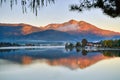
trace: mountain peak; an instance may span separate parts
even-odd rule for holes
[[[79,22],[73,19],[68,22],[72,24],[77,24]]]
[[[81,21],[78,23],[83,24],[88,24],[88,23],[84,21]]]

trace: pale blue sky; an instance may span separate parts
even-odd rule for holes
[[[0,9],[0,23],[25,23],[30,24],[36,26],[44,26],[51,23],[61,23],[66,22],[72,19],[74,19],[80,21],[82,20],[90,23],[100,28],[104,29],[111,30],[115,31],[120,32],[120,18],[114,18],[114,19],[107,16],[108,15],[103,15],[102,11],[99,9],[92,9],[88,11],[85,11],[81,13],[69,11],[69,8],[70,4],[78,3],[80,1],[78,0],[56,0],[55,4],[50,4],[49,6],[41,8],[39,12],[38,11],[38,16],[34,16],[36,15],[31,12],[31,14],[29,9],[27,14],[23,14],[22,11],[20,4],[21,4],[20,2],[19,5],[15,6],[13,6],[13,10],[11,12],[10,5],[9,6],[8,1],[5,5],[4,3],[3,5]]]

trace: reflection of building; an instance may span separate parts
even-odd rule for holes
[[[90,50],[95,51],[97,51],[97,47],[91,46],[85,46],[85,50],[90,51]]]

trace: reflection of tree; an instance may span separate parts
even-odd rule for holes
[[[37,16],[38,10],[39,9],[44,6],[46,6],[52,2],[53,4],[54,2],[54,0],[20,0],[21,1],[21,5],[22,7],[23,13],[26,13],[27,12],[27,8],[30,8],[33,12],[33,14],[34,12]],[[13,6],[14,5],[16,4],[17,5],[19,0],[8,0],[10,1],[10,6],[12,10]],[[0,5],[3,5],[1,4],[6,2],[6,0],[5,0],[0,0]]]
[[[9,52],[13,51],[13,52],[17,50],[18,49],[0,49],[0,53]]]
[[[86,56],[88,52],[86,50],[82,50],[82,55]]]
[[[75,46],[76,47],[81,47],[81,43],[79,42],[77,42]]]
[[[82,50],[80,48],[76,48],[76,52],[80,52]]]
[[[67,51],[71,51],[75,48],[73,47],[65,47],[65,50]]]
[[[10,52],[12,50],[10,49],[0,49],[0,53],[6,52]]]
[[[74,44],[70,43],[66,43],[65,46],[66,51],[72,51],[74,47]]]
[[[102,9],[103,12],[108,15],[112,17],[116,17],[120,16],[120,0],[80,0],[79,6],[78,4],[72,5],[71,6],[71,10],[83,11],[85,9],[98,8]]]
[[[120,51],[104,51],[102,52],[104,56],[115,57],[120,57]]]

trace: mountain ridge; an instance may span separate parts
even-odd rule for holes
[[[120,38],[120,33],[118,32],[116,32],[108,30],[101,29],[92,24],[89,23],[84,21],[77,21],[72,19],[67,22],[62,23],[58,24],[57,23],[55,24],[49,24],[43,27],[38,27],[27,24],[21,23],[17,24],[1,23],[0,24],[0,39],[12,39],[10,38],[17,39],[15,38],[21,39],[23,38],[28,39],[26,38],[31,39],[40,39],[44,38],[46,40],[50,40],[54,39],[55,40],[60,40],[59,36],[60,38],[61,36],[61,40],[80,40],[84,38],[88,39],[89,40],[100,40],[110,38],[108,39],[116,38]],[[42,34],[43,34],[43,32],[45,35],[43,35],[45,37],[42,37],[41,33]],[[54,35],[57,34],[58,34],[58,36]],[[47,33],[49,34],[47,34],[46,35],[45,33]],[[48,32],[50,32],[50,34],[48,33]],[[55,38],[56,36],[56,39]]]
[[[96,34],[106,36],[111,36],[109,35],[113,36],[118,34],[119,36],[120,34],[120,32],[110,31],[111,30],[106,30],[96,27],[96,26],[84,21],[81,21],[71,20],[69,21],[64,23],[58,24],[48,24],[48,25],[44,27],[44,30],[52,29],[65,32],[74,33],[89,32],[91,31],[95,33]],[[66,26],[65,27],[65,28],[62,27]]]
[[[16,23],[14,24],[14,23],[0,23],[0,28],[1,26],[6,26],[9,27],[9,26],[12,26],[12,27],[18,27],[19,26],[28,28],[28,27],[34,27],[34,28],[37,28],[37,30],[35,32],[37,32],[37,31],[43,31],[43,30],[53,29],[53,30],[56,30],[55,28],[62,27],[69,24],[78,24],[78,25],[83,25],[82,30],[84,30],[84,31],[88,29],[88,30],[91,30],[91,29],[95,28],[95,29],[104,30],[106,31],[114,32],[120,34],[120,32],[112,31],[111,30],[101,29],[101,28],[96,27],[95,25],[89,23],[84,21],[77,21],[77,20],[71,19],[71,20],[69,20],[68,22],[64,22],[64,23],[52,23],[52,24],[49,24],[45,26],[42,26],[42,27],[37,27],[37,26],[34,26],[29,24],[25,24],[25,23]],[[85,26],[86,24],[89,25],[88,27]],[[92,26],[92,27],[89,27],[89,26]],[[27,34],[29,34],[28,32]],[[86,29],[86,28],[88,28]],[[27,29],[26,30],[27,31]],[[38,29],[40,29],[38,30]],[[25,30],[24,30],[25,31]]]
[[[18,23],[14,24],[4,23],[0,23],[0,28],[3,27],[9,27],[7,28],[13,27],[15,28],[19,27],[21,29],[19,29],[23,35],[30,34],[30,33],[40,31],[40,28],[39,28],[35,26],[33,26],[28,24],[20,23],[16,24]]]

